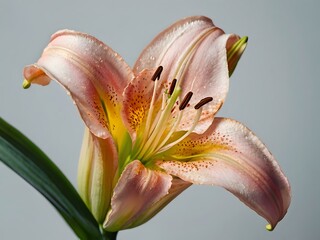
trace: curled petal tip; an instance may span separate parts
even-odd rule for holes
[[[31,84],[38,84],[44,86],[49,84],[50,82],[50,78],[44,71],[44,70],[37,65],[35,64],[31,65],[29,65],[24,68],[23,73],[24,76],[23,87],[25,89],[29,88]]]
[[[273,231],[274,228],[273,227],[271,224],[267,224],[266,226],[266,230],[271,231]]]
[[[246,47],[248,40],[248,36],[241,37],[238,41],[233,44],[231,48],[227,50],[227,58],[229,70],[229,76],[231,76],[235,69],[237,65],[237,64],[241,57]]]
[[[22,84],[23,89],[27,89],[31,86],[31,82],[30,82],[27,80],[25,78]]]

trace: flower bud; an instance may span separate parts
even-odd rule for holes
[[[227,46],[227,59],[228,63],[229,75],[230,77],[232,75],[237,65],[237,64],[241,57],[245,49],[247,44],[248,38],[247,36],[244,36],[233,44],[232,46]]]
[[[110,205],[113,187],[113,181],[116,170],[117,162],[118,157],[114,143],[111,138],[105,139],[101,139],[95,136],[86,128],[85,130],[78,168],[78,186],[80,195],[98,222],[101,224],[105,218]]]

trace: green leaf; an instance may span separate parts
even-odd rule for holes
[[[46,198],[47,198],[58,211],[80,239],[102,239],[98,224],[80,197],[76,190],[56,165],[34,144],[30,140],[0,117],[0,160],[27,181],[35,188]]]

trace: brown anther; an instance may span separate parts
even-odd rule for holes
[[[193,94],[193,92],[188,92],[185,96],[181,103],[179,107],[179,111],[180,110],[186,109],[185,108],[189,102]]]
[[[176,85],[177,79],[173,79],[173,81],[171,83],[169,91],[169,95],[173,95],[172,94],[174,90]]]
[[[208,97],[204,98],[197,103],[194,108],[197,109],[198,109],[208,103],[212,101],[214,99],[211,97]]]
[[[152,81],[159,80],[162,72],[163,71],[163,67],[161,66],[159,66],[153,75],[151,79]]]

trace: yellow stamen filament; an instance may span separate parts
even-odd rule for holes
[[[159,117],[160,119],[161,114],[157,113],[156,117],[152,125],[150,133],[148,137],[150,137],[153,132],[154,132],[155,128],[158,123]],[[167,101],[167,97],[165,93],[163,93],[162,104],[161,110],[160,112],[162,113],[165,109]],[[151,152],[154,147],[155,143],[156,143],[160,140],[158,139],[162,136],[159,134],[157,134],[157,136],[156,140],[155,140],[150,148],[151,150]]]
[[[196,115],[192,126],[191,127],[185,134],[175,141],[163,147],[156,152],[159,153],[160,153],[165,151],[169,149],[183,140],[188,136],[190,135],[197,125],[200,119],[202,111],[202,108],[199,108]]]
[[[180,122],[182,114],[180,114],[183,109],[185,109],[193,94],[192,92],[188,92],[182,101],[179,107],[179,111],[180,110],[178,115],[181,115],[178,118],[180,118],[180,120],[178,119],[175,123],[171,130],[175,128],[176,123]],[[149,153],[152,152],[150,153],[154,152],[155,148],[159,145],[159,142],[162,136],[164,131],[165,131],[165,128],[163,128],[160,133],[158,133],[155,139],[150,147]],[[171,133],[170,136],[168,133],[167,138],[168,136],[170,137]],[[147,158],[149,157],[147,156],[146,156]],[[168,119],[167,120],[168,122]]]
[[[159,113],[156,115],[155,119],[153,119],[153,122],[150,130],[149,133],[148,137],[152,134],[156,126],[157,125],[162,112],[165,110],[163,109],[161,109]]]
[[[169,100],[168,103],[163,111],[160,111],[160,116],[154,129],[145,143],[141,151],[138,156],[141,160],[145,154],[150,148],[151,145],[157,137],[159,134],[161,138],[161,136],[164,131],[166,128],[166,124],[168,119],[171,114],[171,110],[173,107],[177,99],[181,92],[181,88],[176,88]]]
[[[147,119],[146,126],[145,130],[146,129],[145,133],[148,137],[149,132],[151,119],[153,114],[154,104],[156,96],[156,92],[158,87],[158,81],[156,80],[159,80],[162,72],[163,68],[162,66],[159,66],[152,77],[151,78],[152,81],[154,81],[154,84],[153,93],[149,110],[149,113]]]
[[[175,121],[171,129],[167,134],[164,140],[159,144],[159,142],[162,136],[165,129],[159,134],[158,133],[157,137],[151,146],[150,149],[149,153],[153,153],[158,151],[169,139],[171,137],[175,130],[178,126],[181,120],[183,113],[183,111],[187,106],[189,102],[192,97],[193,93],[192,92],[188,92],[182,101],[179,107],[180,112],[179,110],[178,116]],[[149,156],[149,155],[145,157],[148,158]]]
[[[161,110],[162,112],[165,108],[167,100],[167,96],[164,92],[162,95],[162,105]]]
[[[189,129],[180,137],[172,142],[168,141],[173,137],[181,122],[184,115],[184,111],[188,106],[193,94],[192,92],[188,92],[181,102],[179,106],[176,106],[179,100],[182,91],[181,87],[177,84],[178,80],[173,80],[169,90],[162,93],[161,104],[161,108],[158,112],[154,114],[154,110],[156,103],[158,84],[156,79],[160,78],[158,69],[152,78],[154,82],[154,87],[149,109],[145,127],[142,134],[138,134],[138,138],[136,142],[135,151],[135,155],[131,157],[134,159],[138,159],[145,163],[152,159],[152,156],[167,151],[175,145],[182,141],[192,133],[196,127],[201,117],[203,106],[213,99],[210,97],[204,98],[199,103],[194,106],[194,111],[196,111],[193,122]]]
[[[165,138],[159,145],[155,150],[157,152],[159,152],[157,151],[165,145],[165,144],[170,138],[180,123],[183,115],[183,111],[179,111],[177,119],[170,131]]]

